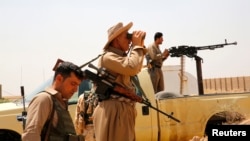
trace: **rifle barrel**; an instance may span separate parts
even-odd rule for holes
[[[171,115],[164,112],[155,107],[153,107],[150,103],[150,102],[144,100],[141,102],[139,103],[142,103],[147,106],[157,111],[158,112],[159,112],[164,115],[174,120],[175,120],[175,121],[180,123],[180,120],[176,118]]]
[[[172,119],[175,120],[175,121],[180,123],[180,120],[177,119],[171,115],[168,114],[156,108],[151,105],[145,104],[144,102],[144,104],[157,111],[158,112],[159,112]]]

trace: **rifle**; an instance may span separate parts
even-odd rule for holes
[[[180,56],[185,55],[191,58],[197,56],[197,51],[200,50],[213,50],[217,48],[221,48],[227,45],[237,45],[237,42],[229,43],[228,44],[226,39],[225,38],[225,43],[223,44],[219,44],[204,46],[194,47],[196,46],[191,46],[183,45],[176,47],[175,46],[170,48],[169,51],[171,57],[182,57]]]
[[[149,101],[145,100],[141,97],[137,95],[132,91],[130,91],[126,89],[118,84],[111,82],[111,80],[115,80],[115,77],[107,72],[105,68],[101,68],[99,69],[90,63],[88,66],[93,69],[97,70],[97,74],[92,72],[87,69],[83,71],[86,78],[87,78],[95,82],[97,87],[96,88],[95,92],[100,100],[105,100],[109,98],[111,93],[112,93],[126,97],[134,101],[144,104],[149,107],[159,112],[176,121],[176,122],[180,122],[181,121],[170,115],[160,110],[155,107],[153,107]]]

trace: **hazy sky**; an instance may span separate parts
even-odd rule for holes
[[[93,0],[89,1],[81,0],[0,0],[0,84],[2,84],[2,90],[4,95],[20,95],[20,86],[24,86],[26,94],[30,92],[53,75],[52,69],[58,58],[73,62],[76,64],[81,65],[94,58],[102,52],[102,49],[107,40],[107,29],[117,23],[122,21],[125,25],[132,20],[134,24],[130,31],[137,30],[143,30],[147,32],[145,42],[145,46],[154,41],[153,40],[154,33],[158,31],[163,32],[164,36],[164,41],[160,48],[162,49],[180,45],[199,46],[218,44],[224,43],[225,38],[229,43],[237,41],[238,45],[227,46],[214,50],[202,50],[197,53],[203,60],[202,66],[203,78],[208,78],[246,76],[250,75],[249,55],[250,51],[250,15],[250,0],[128,0],[124,1],[110,0]],[[185,57],[185,70],[196,76],[196,59]],[[180,58],[169,58],[163,65],[180,65]]]

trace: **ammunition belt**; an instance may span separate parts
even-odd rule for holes
[[[133,101],[130,99],[119,95],[111,94],[110,97],[111,99],[121,101],[119,102],[124,102],[129,104],[133,106],[134,104],[135,106],[135,101]]]

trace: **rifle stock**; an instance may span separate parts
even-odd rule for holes
[[[114,91],[121,94],[126,97],[132,100],[137,102],[142,103],[143,101],[142,97],[141,97],[137,95],[135,95],[137,94],[131,91],[127,90],[124,88],[118,85],[116,85],[115,87],[114,85],[113,91]]]

